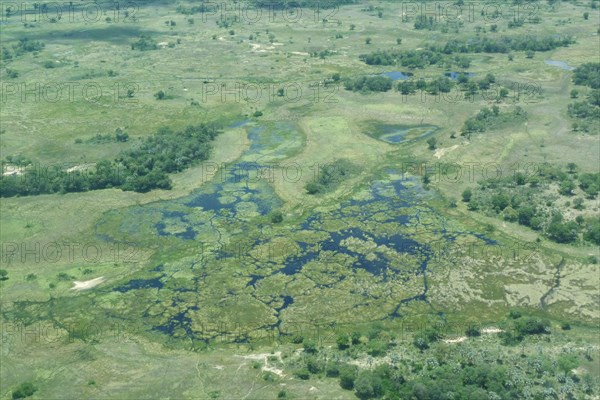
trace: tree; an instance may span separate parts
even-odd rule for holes
[[[37,390],[37,389],[33,384],[29,382],[25,382],[20,385],[17,389],[12,392],[12,398],[15,399],[20,399],[28,397],[33,395]]]
[[[305,352],[309,354],[315,354],[318,352],[317,347],[315,342],[309,339],[304,339],[303,342],[303,347]]]
[[[367,45],[371,44],[372,39],[369,37],[368,36],[365,40],[365,42]]]
[[[283,220],[283,215],[281,211],[276,211],[271,214],[271,222],[274,223],[281,223]]]
[[[515,323],[515,328],[517,333],[522,335],[526,335],[543,334],[547,333],[551,323],[547,320],[536,317],[528,317],[519,319]]]
[[[303,380],[308,380],[310,377],[310,373],[307,368],[301,368],[297,370],[296,370],[294,374],[297,377]]]
[[[423,337],[419,336],[413,340],[413,345],[422,351],[427,349],[429,348],[429,344]]]
[[[165,97],[165,92],[161,90],[157,92],[154,96],[157,100],[163,100]]]
[[[472,192],[470,188],[468,188],[464,190],[462,194],[462,198],[463,202],[470,202],[472,196]]]
[[[347,349],[350,345],[350,339],[348,335],[342,334],[344,335],[339,335],[336,340],[336,341],[338,348],[338,349],[343,350]]]
[[[572,89],[570,93],[570,97],[574,99],[578,97],[579,93],[580,92],[576,89]]]
[[[428,139],[427,142],[429,150],[433,150],[437,148],[436,147],[437,139],[434,137],[432,137]]]
[[[508,197],[504,194],[503,193],[499,193],[492,196],[491,201],[492,208],[498,213],[502,211],[509,205],[509,201]]]
[[[474,337],[482,335],[481,334],[480,330],[477,326],[471,325],[466,329],[465,333],[467,337]]]
[[[518,211],[518,220],[519,224],[526,226],[530,226],[532,218],[535,216],[535,209],[531,206],[524,206],[526,207],[521,207]]]
[[[572,192],[575,188],[575,183],[572,181],[567,179],[562,181],[559,186],[559,193],[562,195],[569,196],[573,195],[573,192]]]
[[[568,355],[563,355],[558,358],[557,363],[558,369],[560,369],[565,375],[569,373],[579,365],[579,363],[576,355],[570,354],[566,354]]]
[[[583,15],[584,20],[588,20],[589,16],[589,12],[584,12]]]
[[[600,219],[595,219],[587,223],[587,225],[586,230],[584,234],[584,239],[588,241],[597,245],[600,245]]]
[[[340,368],[340,386],[344,389],[349,390],[353,389],[357,373],[356,368],[348,365],[344,365],[344,366]]]
[[[317,374],[321,372],[324,368],[324,367],[323,363],[314,356],[310,356],[306,361],[306,365],[308,370],[311,374]]]
[[[359,374],[354,383],[354,386],[357,397],[361,399],[367,399],[380,396],[382,393],[382,383],[381,379],[377,375],[370,371],[364,370],[359,373]]]
[[[128,140],[129,136],[127,133],[123,132],[121,128],[117,128],[115,131],[115,140],[118,142],[127,142]]]
[[[518,217],[518,214],[516,210],[510,206],[507,206],[503,211],[503,218],[509,222],[513,222],[517,221]]]
[[[308,182],[305,186],[305,188],[308,194],[316,194],[322,191],[323,189],[321,185],[316,182],[312,181],[310,182]]]
[[[532,59],[534,57],[535,53],[533,50],[530,50],[526,51],[526,56],[527,58]]]
[[[576,222],[572,221],[564,223],[561,221],[553,220],[547,228],[546,233],[550,239],[558,243],[569,243],[574,242],[577,238],[579,227]]]
[[[0,281],[3,281],[8,280],[8,271],[4,270],[5,269],[0,269]]]

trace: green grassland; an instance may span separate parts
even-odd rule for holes
[[[83,166],[114,157],[165,126],[177,130],[206,121],[221,125],[209,160],[172,175],[173,189],[140,193],[109,189],[77,193],[1,198],[0,233],[2,265],[9,279],[0,281],[1,315],[0,398],[10,398],[21,383],[32,382],[37,389],[31,398],[101,398],[346,399],[365,395],[342,388],[325,364],[351,365],[368,372],[383,363],[412,381],[426,376],[422,364],[464,361],[517,365],[529,374],[538,365],[575,354],[577,371],[536,376],[535,387],[578,384],[573,398],[598,398],[599,302],[598,246],[583,240],[560,245],[528,227],[470,210],[460,195],[485,179],[486,165],[501,169],[504,177],[542,163],[561,165],[576,162],[579,173],[597,173],[600,150],[598,133],[574,131],[567,109],[573,87],[584,97],[591,89],[572,84],[572,72],[544,63],[558,59],[574,67],[597,60],[599,14],[588,2],[535,2],[540,22],[509,28],[510,17],[493,23],[477,17],[457,29],[415,30],[413,21],[403,22],[398,2],[377,0],[316,12],[305,6],[298,22],[277,15],[252,23],[246,19],[219,25],[213,14],[182,14],[176,8],[197,6],[196,2],[147,2],[116,19],[112,10],[94,22],[60,20],[23,24],[18,15],[2,20],[0,45],[9,47],[23,37],[44,43],[44,48],[1,61],[0,158],[21,155],[41,165]],[[396,90],[364,93],[344,90],[343,82],[328,82],[335,73],[343,79],[406,70],[416,78],[435,79],[452,70],[441,64],[413,70],[400,66],[368,66],[358,56],[378,50],[412,50],[461,38],[572,35],[576,43],[528,57],[524,51],[497,53],[467,54],[477,80],[492,72],[501,87],[520,84],[503,100],[418,94],[405,96]],[[549,320],[547,334],[525,336],[516,345],[500,333],[487,333],[454,343],[468,324],[510,330],[509,310]],[[492,104],[507,114],[520,105],[528,118],[510,120],[477,134],[459,135],[465,121]],[[309,195],[306,189],[319,167],[340,160],[348,161],[356,168],[344,181],[321,194]],[[583,211],[573,211],[552,186],[555,207],[568,217],[598,218],[598,196],[586,199]],[[21,85],[67,84],[75,86],[71,99],[65,88],[57,102],[42,92],[22,98]],[[424,327],[455,323],[462,328],[439,336],[424,350],[414,344]],[[235,179],[235,167],[242,165],[270,166],[268,178],[251,169],[251,180]],[[128,142],[88,143],[86,138],[114,133],[118,127],[129,135]],[[457,179],[434,173],[441,164],[461,164],[464,174]],[[388,142],[382,127],[410,128],[401,143]],[[157,47],[144,51],[131,48],[145,34]],[[72,290],[73,284],[102,277],[102,282],[86,290]],[[361,339],[344,350],[336,339],[354,333]],[[299,371],[312,361],[323,363],[304,380]],[[81,91],[83,87],[101,87],[100,96]],[[96,257],[80,250],[91,246],[103,253]],[[436,138],[436,149],[428,149],[427,138]],[[592,382],[587,393],[580,382]],[[384,352],[372,350],[387,342]]]

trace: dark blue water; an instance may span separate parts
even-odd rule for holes
[[[165,285],[161,280],[165,275],[161,275],[163,276],[151,279],[137,279],[131,280],[127,283],[121,286],[114,288],[113,290],[123,293],[127,292],[131,290],[144,289],[151,289],[155,288],[160,289]]]
[[[413,74],[409,72],[405,72],[394,71],[390,72],[385,72],[380,75],[385,76],[395,81],[398,80],[405,80],[410,79],[413,75]]]
[[[390,316],[399,316],[402,306],[413,301],[428,301],[427,269],[433,253],[431,243],[423,243],[424,239],[410,231],[414,225],[422,226],[430,232],[437,228],[440,232],[439,241],[467,233],[446,231],[446,226],[436,219],[434,210],[426,208],[424,200],[431,195],[424,191],[418,182],[405,179],[376,181],[365,189],[369,198],[344,200],[337,209],[321,212],[313,211],[294,226],[284,224],[282,230],[273,225],[272,230],[263,230],[266,219],[257,218],[255,213],[244,214],[243,209],[250,205],[256,205],[258,213],[263,216],[282,205],[267,182],[251,182],[243,171],[263,169],[261,157],[279,150],[278,143],[286,143],[286,130],[274,131],[259,127],[249,129],[248,136],[253,144],[240,160],[237,168],[230,168],[224,178],[209,183],[196,192],[184,198],[131,209],[122,226],[128,226],[128,221],[154,228],[158,236],[170,236],[185,240],[194,240],[200,234],[203,241],[213,233],[215,243],[221,244],[221,237],[225,236],[231,245],[248,244],[240,256],[248,256],[245,262],[250,266],[245,273],[248,291],[252,291],[259,281],[279,273],[290,276],[301,273],[305,265],[313,261],[327,263],[330,255],[343,255],[350,260],[345,267],[350,271],[364,270],[383,282],[393,277],[407,281],[416,277],[419,287],[405,298],[396,299],[397,306]],[[299,254],[287,254],[282,266],[262,256],[250,260],[249,253],[259,245],[269,243],[275,234],[293,237],[301,231],[309,231],[319,239],[298,238]],[[161,293],[191,292],[202,292],[201,281],[197,272],[205,270],[205,276],[213,269],[227,264],[220,261],[232,255],[226,250],[213,259],[199,261],[195,277],[185,287],[165,288]],[[170,312],[173,317],[165,325],[153,327],[158,331],[171,335],[182,329],[192,337],[190,313],[177,309]],[[162,276],[151,279],[134,279],[114,289],[122,293],[137,289],[163,289]],[[316,282],[319,287],[331,287],[340,281],[351,277],[346,270],[328,273],[323,284]],[[400,135],[400,142],[413,127],[384,126],[383,135]],[[406,262],[394,262],[395,258],[376,248],[364,247],[368,243],[393,249],[398,255],[407,254]],[[282,296],[283,306],[272,308],[277,314],[295,302],[292,296]],[[482,235],[472,234],[489,244],[496,243]],[[428,134],[438,128],[433,127],[418,127]],[[169,234],[169,226],[176,226],[178,233]],[[389,174],[398,175],[397,171],[388,170]],[[274,327],[280,327],[280,316]],[[235,290],[230,290],[230,295],[236,296]],[[163,271],[160,265],[153,270]],[[339,221],[345,221],[341,230]],[[173,300],[176,305],[183,300]]]
[[[567,64],[566,62],[558,60],[547,60],[544,62],[548,65],[558,67],[564,70],[571,71],[575,69],[575,68]]]
[[[402,143],[408,141],[413,141],[422,138],[435,132],[439,128],[435,126],[420,126],[406,127],[395,125],[380,125],[378,129],[377,135],[379,139],[389,143],[396,144]],[[408,139],[405,136],[414,130],[422,131],[422,133],[416,137]]]
[[[452,80],[458,80],[459,76],[461,75],[465,75],[470,78],[476,76],[476,74],[475,73],[465,72],[458,72],[453,71],[449,72],[445,72],[444,75],[444,76],[448,77]]]

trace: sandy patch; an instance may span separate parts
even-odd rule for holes
[[[465,336],[463,336],[458,338],[452,339],[447,339],[443,340],[444,343],[448,343],[451,344],[455,343],[459,343],[463,342],[467,340],[467,337]]]
[[[105,281],[105,278],[101,276],[101,277],[96,278],[86,281],[73,281],[73,282],[75,286],[70,289],[72,290],[78,290],[76,291],[86,290],[92,288]]]
[[[245,359],[256,360],[263,361],[264,365],[261,367],[261,371],[271,372],[283,378],[285,375],[282,370],[276,368],[268,365],[268,357],[277,357],[278,361],[282,362],[281,351],[279,351],[272,354],[270,353],[264,353],[245,355],[244,356],[240,355],[236,355],[236,357],[241,357]]]
[[[66,172],[68,173],[72,172],[86,169],[86,168],[95,166],[95,164],[81,164],[67,169]]]
[[[290,52],[290,54],[298,55],[303,56],[308,56],[311,54],[304,52],[292,51],[294,52]]]
[[[2,176],[20,175],[24,173],[24,168],[22,167],[18,167],[10,165],[6,165],[5,168],[5,172],[3,172]]]
[[[264,46],[260,44],[252,43],[249,44],[252,46],[252,51],[259,52],[267,52],[268,50],[272,50],[276,48],[273,46]]]
[[[481,333],[488,334],[504,332],[504,330],[494,327],[488,327],[490,328],[485,328],[481,330]]]
[[[273,367],[267,366],[266,365],[261,368],[261,371],[265,371],[273,373],[281,377],[284,377],[285,375],[282,370]]]
[[[439,159],[445,155],[448,151],[448,153],[454,150],[460,146],[458,145],[453,145],[452,147],[448,148],[441,148],[436,150],[433,156]]]

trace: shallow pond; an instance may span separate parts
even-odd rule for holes
[[[409,72],[392,71],[390,72],[385,72],[380,75],[385,76],[395,81],[398,80],[405,80],[410,79],[413,75],[413,74]]]
[[[404,125],[387,125],[383,124],[372,128],[374,132],[369,135],[381,140],[393,144],[397,144],[415,140],[424,137],[433,133],[439,129],[439,127],[432,125],[406,126]]]
[[[460,72],[453,71],[449,72],[445,72],[444,75],[452,80],[458,80],[459,76],[461,75],[465,75],[470,78],[476,76],[476,74],[475,73],[465,72]]]
[[[575,68],[567,64],[566,62],[558,60],[547,60],[544,62],[548,65],[560,68],[564,70],[571,71],[575,69]]]

